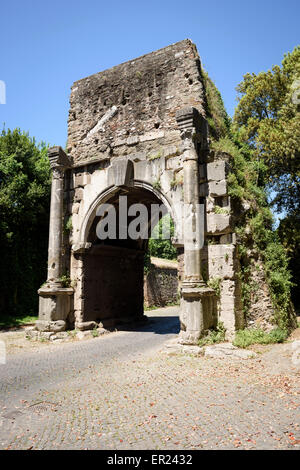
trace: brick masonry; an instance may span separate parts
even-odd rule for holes
[[[144,303],[146,307],[160,306],[161,307],[178,302],[179,289],[178,276],[178,262],[169,261],[164,259],[152,258],[150,270],[144,278]]]

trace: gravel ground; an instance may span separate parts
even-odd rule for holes
[[[23,339],[20,333],[1,333],[0,338],[7,343],[8,356],[6,365],[0,365],[0,449],[226,449],[300,449],[299,385],[300,369],[292,361],[292,344],[278,345],[256,348],[259,353],[256,358],[244,360],[230,359],[216,359],[177,354],[168,357],[163,351],[166,341],[171,340],[179,330],[178,307],[171,307],[146,313],[150,318],[148,324],[136,330],[119,332],[97,338],[60,344],[32,343]]]

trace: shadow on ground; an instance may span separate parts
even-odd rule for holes
[[[146,332],[150,332],[161,335],[168,334],[178,334],[180,330],[180,324],[178,316],[147,316],[147,320],[143,324],[127,325],[119,325],[117,328],[118,331],[125,331]]]

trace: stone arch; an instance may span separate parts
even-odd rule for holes
[[[217,156],[209,154],[205,113],[205,92],[199,70],[199,58],[192,43],[187,40],[173,45],[165,49],[124,64],[75,83],[73,87],[70,100],[71,106],[68,130],[68,155],[59,146],[49,150],[49,158],[53,173],[51,196],[47,283],[39,290],[40,300],[38,328],[42,331],[56,331],[68,328],[75,316],[77,325],[84,322],[85,302],[86,298],[84,294],[85,264],[84,260],[95,243],[88,238],[98,205],[108,200],[121,189],[148,191],[152,198],[164,203],[174,220],[176,235],[176,245],[182,249],[182,279],[180,295],[180,318],[181,322],[180,341],[186,344],[195,344],[208,328],[216,324],[217,316],[215,291],[206,286],[202,271],[220,273],[214,268],[215,252],[218,256],[218,267],[225,268],[224,275],[227,292],[223,288],[221,303],[224,307],[220,317],[232,331],[235,327],[235,315],[232,302],[228,308],[228,297],[236,287],[234,264],[234,246],[231,247],[231,259],[227,252],[229,246],[209,246],[204,254],[203,245],[206,236],[214,237],[216,244],[221,245],[232,242],[231,214],[214,210],[218,198],[227,196],[227,165],[225,161],[219,162]],[[183,73],[187,68],[194,73],[194,84],[192,88]],[[120,100],[120,90],[123,86],[126,91],[126,101],[129,105]],[[64,285],[63,272],[70,272],[69,286]],[[64,225],[71,220],[72,233],[65,234]],[[225,266],[223,260],[225,251],[232,262]],[[155,87],[145,100],[145,87],[151,88]],[[82,329],[95,328],[92,320],[89,325],[81,325]],[[137,83],[137,77],[144,72],[144,80]],[[159,82],[152,79],[159,69]],[[230,203],[227,197],[228,213]],[[104,105],[99,109],[99,101]]]
[[[136,203],[143,203],[147,208],[148,217],[146,228],[148,232],[151,219],[150,205],[163,203],[172,218],[175,211],[170,202],[162,192],[155,188],[151,184],[140,181],[133,181],[130,186],[111,186],[99,193],[90,206],[81,227],[81,239],[76,252],[76,246],[73,251],[74,258],[79,258],[80,267],[78,279],[79,283],[75,288],[75,313],[76,327],[81,328],[91,326],[91,322],[101,323],[105,328],[110,328],[120,324],[144,319],[143,289],[144,285],[144,258],[148,240],[144,239],[133,240],[129,237],[125,239],[120,238],[103,240],[97,238],[95,229],[98,219],[96,214],[98,206],[105,203],[116,204],[117,213],[119,209],[119,196],[126,193],[128,200],[128,207]],[[76,268],[72,274],[72,278],[76,277]],[[128,217],[128,228],[130,218]]]
[[[80,249],[85,247],[85,245],[88,241],[88,234],[94,219],[98,206],[107,202],[108,202],[113,195],[118,192],[119,188],[114,185],[110,185],[100,192],[93,201],[86,212],[80,228],[78,244],[78,247],[74,247],[76,252],[76,248]],[[180,233],[180,217],[172,201],[160,189],[156,188],[150,183],[146,181],[138,180],[133,179],[131,187],[144,189],[154,194],[166,207],[174,222],[175,232],[175,238],[178,238],[178,234]]]

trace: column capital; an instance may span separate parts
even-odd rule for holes
[[[48,156],[50,163],[50,165],[54,175],[58,176],[58,173],[63,173],[66,169],[71,167],[71,161],[69,157],[60,146],[56,146],[48,149]]]
[[[194,128],[195,132],[199,132],[201,130],[201,126],[203,118],[200,114],[198,110],[193,107],[189,106],[177,110],[176,113],[176,119],[178,126],[181,131],[185,131],[190,130]]]
[[[196,144],[200,142],[201,144],[202,136],[203,122],[203,118],[197,109],[193,107],[187,107],[177,110],[176,114],[176,118],[177,122],[180,132],[181,138],[183,142],[183,151],[185,152],[187,160],[192,159],[198,160],[196,148]]]

